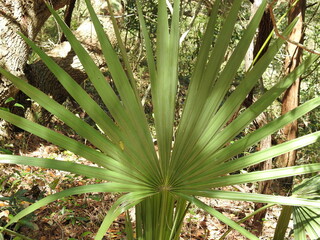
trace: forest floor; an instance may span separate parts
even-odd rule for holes
[[[83,240],[92,239],[108,210],[120,195],[104,193],[93,193],[73,196],[59,200],[41,208],[30,215],[22,222],[15,225],[12,229],[32,239],[41,240]],[[76,186],[86,185],[101,182],[91,178],[86,178],[60,171],[19,165],[0,165],[0,226],[4,226],[8,221],[10,217],[45,196]],[[14,137],[11,142],[6,145],[15,154],[34,157],[51,158],[76,162],[86,164],[91,164],[68,151],[59,148],[31,134],[21,132]],[[187,240],[218,239],[229,229],[226,225],[215,218],[192,205],[185,219],[181,239]],[[254,203],[248,202],[232,201],[202,198],[201,200],[235,221],[240,220],[254,211]],[[263,227],[260,239],[267,240],[272,238],[281,209],[280,205],[268,209],[263,222]],[[114,222],[106,235],[105,239],[125,239],[125,215],[121,214]],[[235,191],[253,191],[255,185],[240,185],[233,189],[229,187],[225,189]],[[255,224],[250,219],[240,225],[255,233]],[[231,231],[225,239],[246,239],[235,231]],[[5,239],[14,239],[8,235]]]

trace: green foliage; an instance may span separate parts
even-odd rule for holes
[[[280,217],[277,226],[274,238],[276,240],[284,239],[285,235],[285,231],[288,225],[291,215],[293,215],[294,231],[294,239],[297,240],[303,239],[307,239],[308,235],[312,239],[319,239],[320,223],[320,208],[296,206],[284,206]],[[320,176],[318,175],[311,178],[305,180],[299,184],[294,187],[293,191],[293,195],[303,198],[309,199],[313,199],[320,200]]]
[[[317,56],[310,56],[293,72],[274,85],[251,106],[229,125],[227,123],[266,70],[285,41],[276,38],[261,59],[246,74],[238,74],[242,69],[242,63],[250,43],[254,36],[267,3],[265,0],[244,31],[226,62],[225,57],[236,26],[242,1],[233,1],[230,11],[224,15],[224,21],[218,21],[219,7],[222,1],[215,1],[206,30],[202,35],[202,41],[190,80],[187,97],[181,118],[176,129],[175,117],[176,97],[179,73],[180,25],[180,0],[173,0],[173,11],[168,11],[166,1],[160,0],[157,6],[156,42],[151,40],[140,1],[136,1],[141,32],[144,38],[147,62],[151,84],[152,100],[156,135],[159,151],[155,150],[147,119],[143,110],[133,74],[125,48],[115,25],[122,63],[103,30],[89,0],[85,0],[98,36],[116,91],[111,87],[85,50],[54,10],[49,8],[78,56],[91,82],[112,116],[107,115],[97,103],[61,68],[31,41],[22,35],[25,40],[41,58],[70,94],[88,114],[99,127],[99,132],[36,88],[0,68],[0,72],[31,98],[56,116],[77,132],[78,135],[88,140],[96,149],[91,148],[54,131],[0,109],[0,117],[36,135],[85,158],[99,166],[89,166],[71,162],[1,154],[0,162],[10,164],[22,164],[56,169],[108,181],[108,182],[76,187],[53,194],[38,201],[13,217],[5,228],[45,205],[71,195],[95,192],[121,192],[122,196],[116,201],[106,215],[94,239],[102,239],[113,221],[122,213],[133,207],[136,211],[136,231],[126,230],[130,239],[179,239],[182,223],[191,203],[209,213],[250,239],[259,238],[197,198],[204,197],[256,202],[313,208],[320,208],[319,199],[312,199],[299,195],[292,197],[285,197],[227,191],[215,189],[225,186],[318,172],[320,168],[320,163],[241,174],[241,170],[287,152],[319,141],[320,131],[316,131],[291,141],[251,154],[246,154],[236,159],[232,157],[245,151],[257,142],[320,105],[320,97],[314,98],[261,128],[234,142],[235,137],[276,99],[302,74],[317,60]],[[242,78],[236,88],[230,93],[229,89],[236,78]],[[294,22],[286,27],[282,34],[288,35],[294,26]],[[71,213],[70,220],[78,221]],[[217,29],[219,25],[219,34],[213,34]]]
[[[20,189],[8,197],[0,197],[0,201],[7,201],[9,202],[9,206],[5,208],[2,207],[2,210],[9,210],[11,217],[12,217],[25,208],[26,205],[29,205],[35,202],[35,200],[25,195],[29,191],[25,189]],[[18,224],[15,227],[16,232],[20,227],[22,225],[28,226],[28,227],[32,229],[36,228],[33,222],[32,221],[33,216],[34,218],[34,214],[30,214],[24,218],[19,220]]]
[[[15,107],[22,108],[22,109],[26,108],[21,104],[14,101],[16,100],[12,97],[10,97],[4,101],[4,104],[9,104],[10,102],[12,106]],[[10,109],[6,107],[0,107],[0,110],[6,111],[10,111]],[[16,103],[13,103],[14,102]]]
[[[5,154],[12,154],[12,151],[9,150],[5,148],[0,148],[0,153]]]

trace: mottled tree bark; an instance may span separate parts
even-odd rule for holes
[[[25,70],[25,75],[29,82],[29,83],[42,91],[51,97],[56,101],[61,104],[70,96],[53,74],[47,67],[41,59],[29,65],[26,65]],[[65,41],[57,45],[50,51],[46,53],[49,56],[74,79],[78,84],[82,84],[87,77],[87,75],[78,57],[72,49],[69,42]],[[106,67],[105,62],[100,45],[91,20],[87,19],[81,24],[77,30],[73,32],[76,37],[87,51],[88,51],[90,56],[98,67]],[[51,114],[44,110],[37,107],[28,112],[28,118],[33,119],[34,114],[42,117],[33,120],[39,121],[42,123],[47,123],[50,119]],[[110,39],[112,44],[115,44],[116,39],[113,30],[112,24],[109,17],[100,16],[99,18]],[[30,107],[30,101],[27,101],[27,97],[20,91],[16,99],[20,103],[27,107]],[[21,115],[23,110],[15,108],[15,112]]]
[[[50,96],[58,102],[62,103],[67,99],[69,95],[41,60],[35,62],[31,64],[27,64],[27,60],[29,53],[29,48],[17,32],[21,32],[33,41],[50,14],[43,0],[23,1],[10,1],[0,0],[0,66],[17,76],[25,79],[31,84]],[[63,42],[47,53],[60,66],[73,78],[80,84],[87,78],[87,76],[78,58],[70,46],[69,42]],[[82,23],[78,29],[74,33],[80,42],[81,42],[95,62],[100,67],[105,65],[101,50],[92,22],[88,19]],[[30,101],[27,101],[28,97],[12,85],[12,83],[0,75],[0,107],[4,105],[5,100],[10,97],[14,97],[16,101],[27,108],[30,107]],[[109,17],[99,16],[101,22],[106,30],[112,44],[115,44],[116,40],[113,30],[112,24]],[[70,22],[71,15],[75,0],[51,1],[55,9],[61,8],[67,4],[72,4],[69,9],[67,19]],[[42,111],[35,114],[41,113],[43,118],[41,120],[42,124],[48,120],[47,116],[51,116],[47,112],[37,107],[34,111]],[[96,1],[95,11],[99,12],[104,12],[106,6]],[[20,108],[13,108],[12,111],[20,116],[24,116],[24,110]],[[32,118],[30,110],[27,115]],[[1,135],[6,135],[3,130]],[[14,18],[16,15],[21,17]]]
[[[29,53],[29,47],[18,34],[19,31],[29,38],[34,40],[44,23],[50,15],[50,13],[43,0],[0,0],[0,66],[4,68],[13,74],[20,77],[25,77],[24,71]],[[6,79],[2,76],[0,76],[0,106],[8,97],[13,97],[17,94],[18,90],[13,86],[11,82]],[[52,0],[51,3],[54,8],[58,9],[66,5],[70,0]]]
[[[303,34],[304,30],[304,25],[303,27],[305,12],[306,0],[300,0],[297,5],[292,8],[289,13],[288,19],[289,23],[293,21],[298,16],[298,21],[291,34],[288,38],[296,42],[303,43],[304,38]],[[296,81],[286,91],[283,97],[282,106],[282,115],[293,109],[297,107],[299,104],[300,78],[298,77]],[[300,63],[302,58],[302,49],[295,45],[288,43],[287,50],[287,56],[285,60],[284,69],[285,73],[288,74],[294,70]],[[298,126],[297,121],[294,121],[283,128],[283,138],[288,141],[297,138]],[[280,167],[284,167],[291,166],[295,165],[296,157],[296,151],[291,151],[279,157],[278,164]],[[285,180],[289,186],[292,184],[292,178],[286,178]],[[291,7],[295,0],[289,0],[289,7]]]

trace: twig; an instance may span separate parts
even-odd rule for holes
[[[146,90],[144,95],[141,101],[142,106],[144,106],[146,102],[146,100],[151,89],[151,84],[149,84],[147,89]]]
[[[273,25],[275,34],[280,38],[302,49],[314,54],[319,55],[320,55],[320,52],[315,50],[310,49],[305,46],[286,37],[280,34],[277,27],[273,11],[273,8],[274,4],[279,0],[273,0],[273,1],[269,6],[270,15]]]
[[[173,8],[169,0],[166,0],[166,3],[169,10],[172,16],[173,12]]]
[[[317,70],[320,65],[320,62],[318,62],[312,70],[304,76],[301,76],[300,78],[301,82],[302,80],[307,78],[309,76],[314,72],[316,71],[314,70]]]
[[[179,44],[181,45],[183,41],[184,41],[186,37],[189,33],[194,24],[195,21],[202,7],[203,0],[200,0],[196,8],[195,13],[189,25],[189,29],[182,34],[179,40]]]

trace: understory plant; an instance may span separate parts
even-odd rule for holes
[[[109,112],[108,114],[61,68],[30,40],[21,35],[54,74],[63,86],[93,120],[99,129],[92,127],[39,90],[1,68],[0,73],[13,82],[23,92],[73,129],[80,136],[88,140],[95,148],[90,147],[52,130],[6,111],[0,110],[0,118],[74,153],[96,164],[91,166],[60,160],[0,154],[0,164],[20,164],[60,170],[108,181],[103,183],[71,188],[45,197],[17,214],[9,222],[1,231],[30,213],[49,203],[61,198],[72,195],[93,192],[118,192],[123,193],[106,214],[94,239],[102,239],[115,219],[122,213],[135,207],[135,221],[127,217],[127,239],[164,240],[179,239],[184,217],[192,204],[212,215],[250,239],[258,239],[256,236],[202,201],[201,197],[268,203],[312,209],[320,207],[319,199],[304,197],[298,194],[288,197],[231,191],[225,191],[222,187],[312,173],[320,171],[320,163],[316,163],[276,169],[243,173],[241,170],[269,159],[316,142],[320,137],[320,131],[315,132],[269,148],[249,154],[241,155],[246,150],[266,137],[320,105],[320,96],[311,100],[262,127],[235,141],[236,137],[301,75],[317,60],[317,56],[311,54],[291,73],[279,81],[233,121],[227,124],[265,71],[283,44],[283,39],[274,39],[267,51],[242,78],[236,88],[231,93],[229,90],[242,64],[249,45],[253,38],[267,4],[264,0],[242,35],[231,56],[225,61],[225,56],[233,33],[242,2],[241,0],[234,1],[220,28],[219,35],[214,35],[221,0],[215,0],[202,41],[188,89],[187,97],[176,129],[174,125],[178,78],[179,46],[180,32],[179,28],[180,0],[175,0],[171,3],[165,0],[158,0],[157,32],[155,41],[151,41],[143,15],[141,2],[137,0],[136,5],[147,58],[151,87],[153,111],[158,151],[154,147],[152,136],[126,52],[121,40],[119,30],[115,24],[115,29],[121,54],[121,61],[109,41],[89,1],[85,0],[109,70],[116,87],[116,92],[110,85],[86,51],[54,10],[48,6],[80,60],[88,76]],[[294,21],[281,33],[286,37],[295,25]]]

